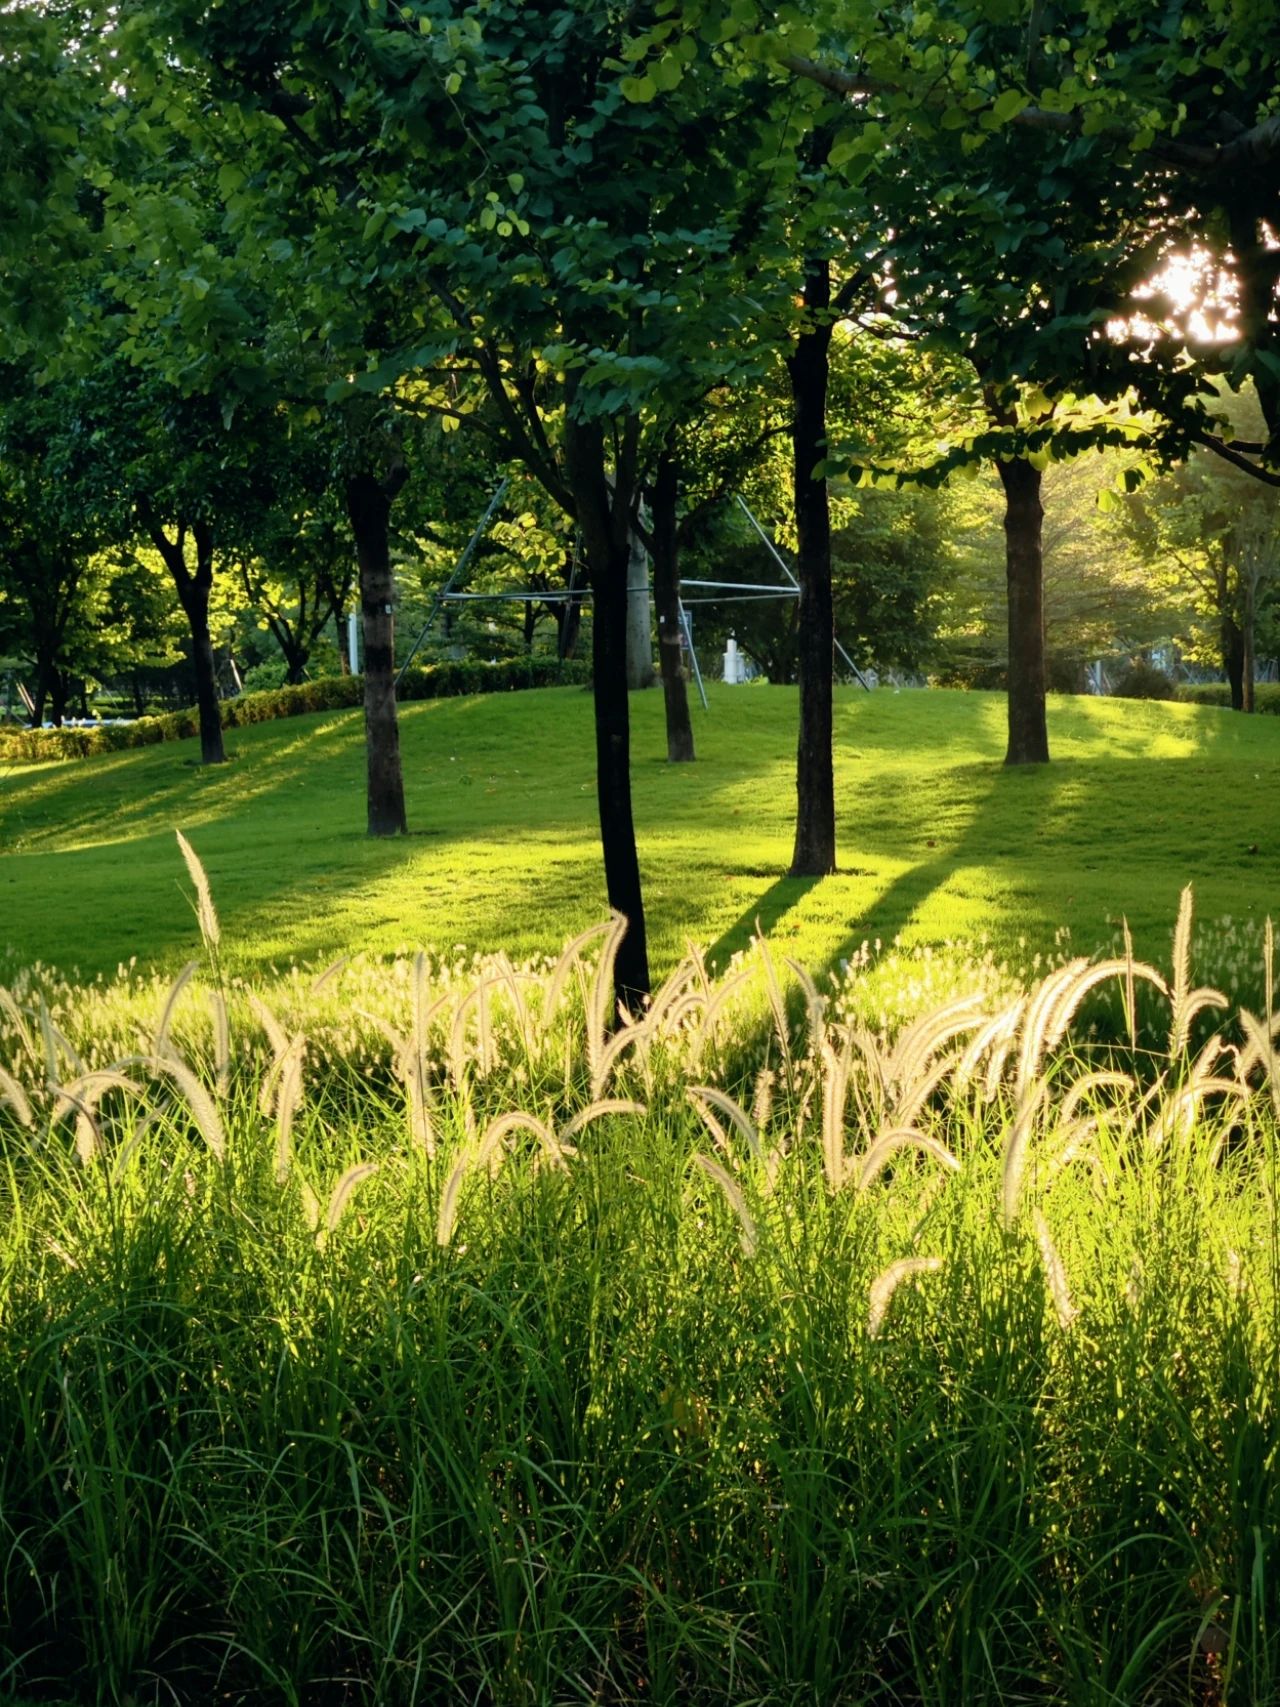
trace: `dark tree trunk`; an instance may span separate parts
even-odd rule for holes
[[[1005,516],[1008,642],[1008,742],[1005,763],[1009,765],[1048,763],[1049,753],[1047,733],[1042,536],[1041,472],[1024,459],[995,462],[1006,498]]]
[[[1242,645],[1241,672],[1241,686],[1242,710],[1248,714],[1254,713],[1256,708],[1255,684],[1256,676],[1256,578],[1250,569],[1242,568],[1240,574],[1242,601],[1241,635]]]
[[[391,506],[408,472],[399,468],[384,481],[366,470],[348,478],[346,496],[359,570],[364,658],[364,694],[367,788],[367,829],[370,836],[388,836],[406,833],[407,827],[395,694],[393,605],[394,586],[390,557],[389,526]]]
[[[616,1000],[634,1015],[642,1009],[650,990],[645,920],[631,800],[627,671],[629,517],[635,482],[635,426],[629,422],[623,432],[624,446],[611,488],[606,476],[603,430],[599,423],[574,420],[571,402],[564,429],[566,471],[579,523],[593,601],[592,650],[599,823],[609,904],[629,921],[615,964]]]
[[[67,673],[59,669],[54,669],[51,679],[51,720],[55,728],[61,728],[65,721],[68,701],[70,696],[71,680]]]
[[[55,693],[58,675],[57,664],[57,642],[50,640],[47,629],[37,636],[34,651],[34,673],[30,719],[31,727],[38,729],[42,727],[50,701]]]
[[[139,504],[139,515],[171,575],[189,627],[201,746],[201,762],[208,765],[226,762],[214,655],[208,617],[214,570],[214,537],[209,523],[197,522],[190,528],[195,547],[195,572],[188,566],[186,550],[187,525],[181,522],[175,539],[170,540],[146,503]]]
[[[1245,652],[1243,632],[1232,615],[1224,614],[1221,621],[1221,646],[1224,672],[1230,688],[1231,708],[1237,711],[1245,710],[1244,678]]]
[[[266,620],[271,633],[279,648],[285,667],[285,684],[298,685],[305,679],[305,672],[310,653],[310,645],[304,637],[305,629],[301,617],[297,630],[286,620],[276,615],[268,614]]]
[[[582,600],[575,596],[557,604],[558,654],[561,661],[575,657],[580,635],[582,612]]]
[[[652,495],[652,555],[661,675],[664,693],[668,756],[669,762],[689,762],[695,759],[694,743],[684,671],[679,602],[680,594],[677,523],[678,472],[673,453],[665,447],[659,459]]]
[[[186,591],[180,590],[180,597],[190,630],[193,670],[199,719],[202,764],[216,764],[225,761],[220,709],[216,680],[216,665],[208,619],[209,587],[201,587],[191,580]]]
[[[793,488],[797,535],[797,573],[799,584],[797,651],[800,715],[797,757],[797,818],[791,876],[823,876],[836,870],[835,806],[832,749],[832,689],[834,646],[830,519],[827,480],[813,477],[826,452],[826,410],[831,332],[829,263],[812,263],[806,273],[803,296],[810,323],[798,339],[788,363],[792,389]]]

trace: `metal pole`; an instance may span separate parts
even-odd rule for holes
[[[691,622],[682,600],[678,599],[677,604],[680,621],[689,653],[695,679],[704,711],[709,711],[709,705],[695,649],[693,644]]]
[[[349,671],[352,676],[359,674],[359,658],[360,618],[357,611],[353,610],[348,613],[347,624],[347,644]]]
[[[432,626],[446,595],[450,593],[456,581],[461,577],[504,495],[509,482],[505,475],[495,490],[483,515],[474,530],[445,585],[436,595],[421,631],[396,677],[397,686],[416,655]]]
[[[756,518],[740,494],[737,497],[737,502],[761,539],[794,587],[799,591],[799,582],[775,545]],[[864,689],[870,693],[870,688],[862,674],[837,637],[833,637],[835,648]]]

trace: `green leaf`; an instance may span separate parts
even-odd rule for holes
[[[673,54],[667,53],[651,66],[648,74],[652,79],[657,89],[666,92],[674,90],[681,81],[683,74],[683,65]]]
[[[652,101],[657,91],[657,86],[652,76],[647,74],[641,77],[624,77],[620,82],[619,86],[624,99],[634,104],[644,104]]]
[[[1030,97],[1022,91],[1009,89],[1001,93],[993,104],[990,114],[992,123],[996,126],[1001,126],[1009,122],[1030,104]]]

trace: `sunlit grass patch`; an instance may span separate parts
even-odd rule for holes
[[[1227,915],[1255,933],[1280,884],[1273,804],[1280,781],[1280,724],[1194,707],[1055,698],[1050,707],[1054,763],[1035,772],[1002,769],[1004,699],[990,694],[840,690],[835,706],[839,873],[818,883],[784,878],[793,848],[795,690],[719,687],[695,724],[700,756],[695,766],[666,765],[660,694],[632,695],[636,819],[657,973],[677,963],[688,935],[705,944],[719,968],[750,942],[758,920],[771,940],[816,968],[855,957],[864,941],[914,948],[986,940],[998,960],[1027,967],[1067,928],[1074,953],[1105,948],[1127,915],[1141,955],[1163,953],[1181,886],[1193,880],[1205,925]],[[131,959],[172,975],[189,954],[190,918],[178,895],[170,829],[182,826],[211,872],[226,916],[231,970],[260,975],[267,967],[342,953],[448,951],[456,942],[521,958],[546,952],[599,916],[605,904],[596,827],[590,696],[573,689],[413,704],[403,710],[403,741],[411,836],[389,843],[365,839],[360,716],[327,714],[230,732],[231,764],[202,773],[183,743],[0,777],[0,964],[7,974],[35,958],[91,978]]]

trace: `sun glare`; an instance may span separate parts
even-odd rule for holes
[[[1108,323],[1108,334],[1117,338],[1173,339],[1197,343],[1230,342],[1239,336],[1234,286],[1229,274],[1203,249],[1172,255],[1146,283],[1132,291],[1133,313]]]

